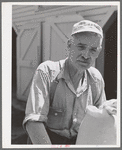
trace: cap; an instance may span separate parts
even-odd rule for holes
[[[77,33],[84,32],[93,32],[101,35],[103,39],[103,30],[102,29],[98,24],[88,20],[83,20],[73,25],[72,31],[71,35],[73,35]]]

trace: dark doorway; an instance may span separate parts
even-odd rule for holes
[[[11,127],[11,144],[26,144],[27,142],[27,136],[25,132],[22,127],[22,122],[24,118],[25,112],[22,110],[20,109],[22,108],[24,109],[25,108],[25,104],[23,105],[21,101],[19,101],[16,97],[17,81],[17,60],[16,56],[17,52],[16,52],[17,50],[16,45],[17,45],[16,41],[17,37],[17,35],[14,29],[12,27],[12,107],[11,120],[12,118]]]
[[[105,88],[106,96],[108,100],[110,99],[117,98],[117,13],[115,12],[112,17],[114,18],[109,18],[112,20],[112,24],[108,28],[105,33],[105,57],[104,72]],[[107,27],[107,24],[106,25]]]
[[[12,96],[15,96],[16,94],[16,37],[17,37],[16,33],[12,27]]]

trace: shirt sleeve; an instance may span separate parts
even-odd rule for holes
[[[26,107],[25,113],[25,117],[23,121],[23,127],[25,124],[28,120],[35,121],[46,122],[47,118],[47,116],[49,109],[49,76],[40,69],[37,69],[35,73],[33,78],[32,83],[30,90],[30,91],[27,102]]]

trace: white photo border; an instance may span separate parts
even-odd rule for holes
[[[2,148],[61,148],[66,148],[65,146],[57,145],[52,145],[54,146],[48,145],[18,145],[11,144],[11,115],[12,111],[11,108],[11,100],[12,96],[11,92],[12,82],[11,83],[12,75],[12,39],[11,41],[12,35],[12,5],[81,5],[79,4],[86,5],[116,5],[118,9],[117,12],[118,12],[117,19],[118,30],[117,35],[118,35],[117,40],[118,49],[117,54],[117,75],[118,73],[117,80],[117,94],[118,104],[117,102],[118,110],[118,121],[117,136],[118,134],[117,145],[115,146],[109,145],[101,146],[103,145],[98,146],[90,145],[71,145],[70,148],[89,148],[98,147],[96,148],[102,147],[100,148],[112,147],[120,147],[120,2],[118,1],[110,1],[96,2],[91,2],[85,1],[87,2],[55,2],[57,3],[53,2],[2,2],[1,9],[2,7]]]

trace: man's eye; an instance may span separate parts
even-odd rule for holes
[[[93,51],[93,53],[97,51],[97,49],[93,48],[89,50],[91,50],[92,53]]]
[[[83,46],[78,46],[76,47],[80,50],[84,50],[86,48]]]

